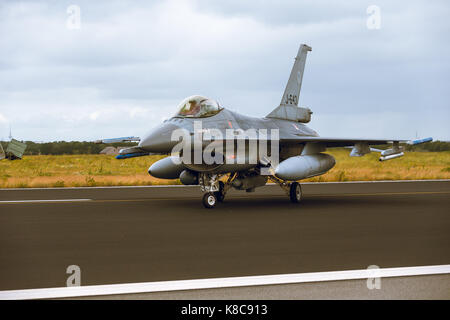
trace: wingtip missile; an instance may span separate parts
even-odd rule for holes
[[[412,145],[416,145],[424,143],[433,141],[433,138],[432,137],[428,137],[423,139],[419,139],[413,140],[408,142],[408,144]]]

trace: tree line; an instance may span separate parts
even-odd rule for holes
[[[27,148],[24,155],[58,155],[85,154],[99,154],[104,148],[108,146],[121,147],[126,147],[135,146],[136,143],[127,142],[123,143],[103,144],[97,144],[93,142],[79,141],[59,141],[42,143],[38,143],[30,141],[21,141],[27,144]],[[3,148],[6,149],[8,142],[2,142]]]
[[[409,151],[422,151],[433,152],[450,151],[450,141],[441,141],[437,140],[437,141],[430,142],[422,144],[416,145],[406,145],[406,150]]]

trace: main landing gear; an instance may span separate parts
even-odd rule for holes
[[[226,194],[232,186],[232,182],[237,176],[237,174],[230,174],[226,182],[218,180],[225,175],[205,173],[199,173],[199,184],[204,194],[202,201],[205,208],[211,209],[215,207],[218,202],[223,202]],[[303,194],[301,186],[298,182],[290,182],[279,179],[273,176],[269,176],[270,179],[280,185],[280,187],[287,193],[292,203],[298,203],[302,200]]]
[[[286,193],[289,197],[291,202],[296,203],[298,203],[302,201],[303,195],[302,189],[300,183],[296,182],[292,182],[290,183],[284,180],[279,179],[271,175],[270,179],[274,182],[279,184],[280,186]]]
[[[297,182],[292,182],[290,185],[289,195],[290,197],[291,202],[295,203],[299,203],[302,199],[302,192],[301,185]]]

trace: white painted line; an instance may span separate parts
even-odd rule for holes
[[[197,185],[150,185],[146,186],[110,186],[88,187],[60,187],[38,188],[0,188],[0,191],[21,191],[44,190],[63,190],[102,189],[119,189],[142,188],[191,188],[200,187]],[[386,183],[397,183],[420,182],[449,182],[450,179],[431,179],[427,180],[389,180],[367,181],[347,181],[325,182],[301,182],[302,185],[329,184],[353,184]],[[278,185],[273,183],[269,183],[266,185]]]
[[[49,199],[41,200],[37,199],[39,200],[12,200],[0,201],[0,204],[6,204],[25,203],[45,203],[64,202],[81,202],[92,201],[92,199]]]
[[[91,296],[129,294],[188,290],[220,288],[286,284],[329,281],[362,279],[411,276],[441,274],[450,274],[450,265],[436,265],[430,266],[387,268],[321,272],[256,276],[218,278],[187,280],[165,281],[138,283],[84,286],[17,290],[0,291],[0,300],[44,299],[55,298],[82,297]]]

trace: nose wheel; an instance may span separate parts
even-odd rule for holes
[[[204,207],[210,209],[215,207],[218,201],[218,200],[214,192],[209,192],[204,194],[202,202],[203,202]]]

